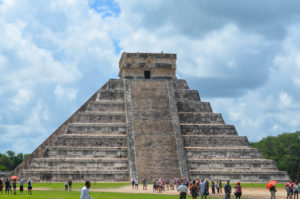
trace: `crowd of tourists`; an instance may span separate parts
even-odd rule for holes
[[[17,180],[15,179],[12,180],[7,178],[7,179],[3,180],[5,179],[0,178],[0,188],[1,196],[3,193],[3,189],[5,190],[5,194],[9,195],[10,194],[17,194]],[[32,195],[32,181],[29,177],[29,181],[28,179],[27,184],[28,194],[31,195]],[[24,185],[25,183],[23,179],[20,179],[19,186],[19,190],[20,194],[23,194],[24,189]]]
[[[291,181],[287,183],[286,183],[285,187],[287,194],[287,199],[298,199],[299,195],[299,184],[298,182],[294,183]],[[276,198],[275,196],[276,192],[276,187],[274,186],[270,188],[271,195],[271,199]]]

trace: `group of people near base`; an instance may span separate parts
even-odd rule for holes
[[[182,179],[180,182],[180,184],[177,189],[180,194],[180,199],[185,199],[189,191],[193,199],[197,199],[199,197],[202,199],[207,199],[207,198],[210,194],[210,188],[209,181],[203,179],[199,180],[194,180],[188,184],[186,180]],[[218,194],[222,193],[222,184],[221,180],[216,182],[212,181],[211,186],[211,192],[212,194],[216,194],[216,188]],[[242,195],[242,187],[240,182],[237,182],[234,187],[234,194],[236,199],[240,199]],[[225,199],[230,199],[231,191],[232,193],[232,188],[229,181],[228,180],[224,187],[224,189]]]
[[[287,183],[286,182],[285,190],[286,188],[287,195],[287,199],[298,199],[299,191],[299,184],[298,182],[294,183],[291,181]],[[276,188],[275,189],[274,196],[275,196]],[[270,198],[272,199],[272,197]],[[275,197],[274,198],[275,199]]]
[[[69,181],[65,181],[65,191],[72,191],[72,180],[70,179]]]
[[[5,194],[17,194],[17,181],[15,178],[11,183],[11,180],[7,178],[8,179],[4,180],[1,177],[0,179],[0,188],[1,196],[3,193],[3,189],[5,190]],[[29,177],[29,179],[27,183],[28,194],[32,195],[32,181]],[[25,183],[23,179],[21,179],[19,183],[19,188],[20,194],[23,194],[24,189],[24,185]]]

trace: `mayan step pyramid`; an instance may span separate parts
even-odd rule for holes
[[[64,123],[22,163],[12,173],[24,178],[31,178],[35,181],[64,181],[71,178],[75,181],[89,180],[94,181],[128,181],[132,179],[146,179],[185,177],[192,179],[201,178],[212,180],[227,180],[249,182],[265,182],[270,180],[285,181],[289,180],[287,173],[277,169],[273,161],[265,159],[258,150],[250,147],[247,137],[238,135],[234,126],[225,124],[221,114],[213,112],[210,103],[201,101],[198,92],[194,90],[190,90],[185,80],[177,79],[175,74],[176,66],[176,54],[154,53],[123,53],[119,63],[120,70],[119,75],[120,79],[111,79],[101,88]]]

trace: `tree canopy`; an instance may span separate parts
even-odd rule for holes
[[[21,153],[20,153],[16,155],[15,152],[11,151],[7,151],[5,154],[1,154],[0,152],[0,170],[12,170],[18,166],[18,165],[28,156]]]
[[[274,160],[275,163],[279,170],[287,171],[290,177],[294,181],[300,181],[300,131],[293,133],[284,133],[277,136],[269,136],[263,139],[258,142],[251,143],[252,147],[258,148],[264,156],[265,158]]]

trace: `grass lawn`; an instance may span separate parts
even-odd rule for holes
[[[33,195],[27,195],[27,194],[26,190],[23,195],[18,194],[16,195],[0,195],[0,198],[7,198],[7,199],[11,198],[16,199],[16,198],[21,199],[79,199],[80,197],[80,192],[76,191],[71,192],[59,191],[54,190],[52,191],[33,191]],[[169,195],[149,194],[135,194],[115,193],[114,193],[92,192],[91,193],[91,197],[94,199],[177,199],[180,197],[173,195]],[[190,199],[193,198],[189,195],[186,199]]]
[[[64,190],[64,183],[34,183],[33,181],[33,188],[49,188],[57,190]],[[92,188],[96,189],[101,188],[118,188],[123,186],[130,185],[130,183],[95,183],[91,182]],[[78,189],[79,187],[80,189],[84,186],[84,182],[82,183],[74,183],[72,184],[72,188]],[[24,188],[28,189],[27,188],[27,184],[26,182]],[[18,186],[19,188],[19,185]]]

